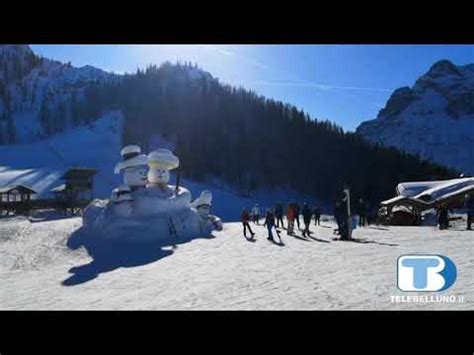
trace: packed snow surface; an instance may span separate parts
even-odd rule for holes
[[[81,225],[81,218],[63,218],[51,213],[27,219],[23,217],[3,219],[0,224],[0,310],[62,310],[105,309],[180,310],[185,309],[266,310],[329,310],[420,309],[473,310],[474,275],[472,251],[474,246],[474,231],[465,231],[465,221],[455,221],[452,229],[440,231],[434,227],[389,227],[373,226],[356,229],[353,235],[359,242],[333,241],[333,219],[323,216],[322,226],[311,226],[312,238],[304,239],[288,236],[282,231],[284,247],[267,241],[265,228],[251,224],[257,235],[253,243],[243,237],[240,223],[225,223],[223,232],[213,232],[213,237],[191,240],[171,246],[129,246],[122,248],[110,245],[91,258],[85,248],[73,242]],[[391,303],[391,295],[407,295],[396,287],[396,265],[398,256],[412,253],[444,254],[454,261],[458,270],[457,282],[440,295],[464,295],[464,303]]]

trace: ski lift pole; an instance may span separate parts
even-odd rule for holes
[[[348,238],[351,239],[352,237],[352,220],[350,204],[350,189],[345,187],[344,192],[347,198],[347,213],[348,219],[347,223],[348,229]]]

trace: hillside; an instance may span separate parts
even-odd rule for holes
[[[385,106],[379,113],[376,119],[364,122],[357,129],[357,133],[372,142],[397,148],[429,160],[458,170],[465,173],[474,174],[474,64],[462,66],[457,66],[445,59],[434,64],[427,73],[420,77],[412,87],[405,87],[395,90]]]
[[[0,45],[0,144],[25,143],[44,138],[50,134],[66,130],[82,123],[87,123],[98,117],[87,111],[83,112],[81,103],[86,99],[85,89],[99,82],[116,81],[118,77],[91,66],[76,68],[70,64],[39,57],[27,45]]]
[[[11,154],[21,151],[21,145],[47,140],[76,129],[88,132],[86,128],[111,111],[123,116],[123,128],[119,128],[121,144],[136,143],[148,152],[160,141],[167,141],[181,160],[181,177],[207,187],[216,182],[239,195],[251,198],[261,195],[262,191],[284,191],[285,201],[298,195],[311,201],[316,199],[328,203],[339,194],[344,183],[350,186],[354,197],[362,196],[375,205],[381,200],[392,197],[396,185],[401,181],[438,179],[455,176],[455,172],[394,150],[372,146],[356,135],[345,132],[334,123],[313,118],[295,107],[260,96],[253,92],[220,83],[217,78],[190,63],[178,64],[165,63],[159,67],[152,65],[133,74],[116,76],[89,66],[79,68],[35,56],[28,46],[2,46],[0,53],[0,64],[4,63],[3,89],[0,93],[3,111],[0,127],[0,142],[12,147]],[[8,165],[11,169],[28,168],[25,159],[19,165],[6,158],[0,165]],[[100,156],[100,149],[110,149],[103,141],[94,154]],[[87,162],[89,154],[85,148],[81,162]],[[68,142],[72,147],[77,146],[72,135]],[[46,149],[46,156],[50,149],[40,144],[38,148]],[[67,158],[69,150],[58,153]],[[49,164],[46,160],[41,167],[47,169]]]

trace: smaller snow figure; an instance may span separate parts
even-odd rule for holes
[[[135,191],[146,186],[147,182],[147,156],[141,153],[141,148],[136,145],[128,145],[121,150],[121,154],[123,161],[119,162],[116,166],[114,171],[116,174],[123,173],[124,175],[124,184],[130,186],[131,191]]]
[[[196,208],[197,211],[202,220],[200,224],[202,231],[207,231],[209,232],[213,230],[221,231],[223,228],[222,222],[219,218],[215,216],[210,214],[211,205],[212,199],[212,194],[209,190],[204,190],[198,198],[191,203],[192,207]]]

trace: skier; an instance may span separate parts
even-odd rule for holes
[[[294,204],[293,203],[289,203],[288,205],[287,214],[287,219],[288,225],[287,234],[289,235],[293,235],[294,233],[294,226],[296,215],[296,208]]]
[[[281,221],[281,227],[284,228],[283,215],[283,206],[281,202],[279,201],[278,201],[275,208],[276,223],[277,227],[279,227]]]
[[[276,229],[275,224],[275,218],[273,213],[269,208],[266,213],[265,219],[264,226],[266,226],[268,231],[268,237],[267,239],[273,242],[274,242],[273,233],[272,235],[272,230],[274,227],[276,231],[279,239],[281,244],[282,242],[282,240],[279,231]]]
[[[449,210],[450,210],[447,204],[445,203],[441,203],[437,208],[438,221],[439,229],[448,229],[449,227]]]
[[[259,222],[260,212],[259,205],[256,203],[252,209],[251,213],[254,224],[257,224],[258,226]]]
[[[471,225],[474,221],[474,195],[471,194],[466,196],[465,204],[467,208],[467,230],[471,230]]]
[[[301,230],[300,225],[299,217],[300,213],[300,208],[298,204],[296,203],[298,202],[294,202],[295,218],[297,225],[298,229]]]
[[[313,213],[315,218],[315,226],[320,224],[321,211],[318,206],[315,206],[314,211],[313,209]]]
[[[365,225],[367,221],[367,209],[365,204],[362,198],[360,198],[358,202],[357,209],[358,215],[359,213],[359,225],[360,227],[365,226]]]
[[[242,221],[244,237],[246,237],[246,235],[247,227],[252,237],[253,238],[255,234],[251,229],[249,223],[250,219],[250,215],[247,209],[245,207],[242,211],[241,217],[241,221]]]
[[[303,221],[305,226],[303,233],[302,232],[303,236],[309,236],[310,232],[311,233],[309,230],[309,226],[311,221],[312,213],[307,203],[305,202],[304,201],[302,212],[303,217]]]

